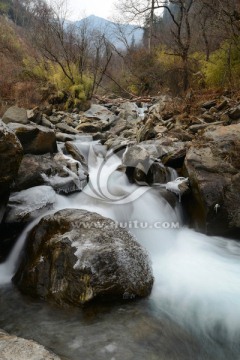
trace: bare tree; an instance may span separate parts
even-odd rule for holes
[[[61,69],[65,77],[69,80],[72,85],[78,85],[75,71],[77,68],[81,83],[85,74],[92,79],[92,88],[88,96],[92,96],[94,91],[97,89],[105,71],[111,59],[111,54],[108,43],[105,38],[104,34],[97,32],[93,32],[86,20],[81,21],[80,26],[67,21],[67,8],[65,0],[58,2],[57,8],[49,7],[43,0],[36,0],[35,5],[32,9],[34,20],[33,32],[35,42],[38,48],[47,60],[58,65]]]
[[[192,32],[191,15],[193,4],[198,0],[171,0],[167,1],[163,0],[125,0],[117,7],[127,15],[129,20],[143,19],[144,16],[148,15],[150,19],[149,24],[149,49],[151,49],[153,34],[153,24],[155,11],[160,9],[164,10],[168,14],[169,22],[168,28],[171,35],[169,39],[168,46],[170,47],[172,55],[178,56],[181,58],[183,66],[183,89],[187,90],[189,86],[189,56],[192,38]]]

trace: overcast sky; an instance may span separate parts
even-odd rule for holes
[[[86,16],[93,15],[99,16],[104,18],[107,19],[113,17],[113,13],[114,9],[113,4],[115,0],[67,0],[68,2],[69,8],[71,15],[71,19],[76,20],[76,19],[80,19]]]

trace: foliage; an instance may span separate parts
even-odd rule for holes
[[[64,101],[64,94],[67,94],[67,98],[66,107],[75,106],[79,106],[83,101],[83,103],[88,100],[91,93],[92,85],[93,84],[91,75],[87,73],[80,75],[80,74],[75,64],[70,64],[71,68],[71,72],[74,77],[74,86],[68,77],[65,76],[59,64],[57,64],[50,61],[43,60],[33,62],[33,58],[27,58],[24,60],[25,68],[25,74],[26,76],[42,83],[47,83],[55,88],[59,99],[61,96]]]
[[[12,2],[9,0],[0,0],[0,14],[3,15],[9,14],[10,10],[12,10]]]
[[[203,71],[205,75],[206,84],[209,86],[219,87],[224,87],[227,85],[235,86],[235,87],[240,85],[240,48],[238,47],[236,42],[227,41],[222,44],[221,48],[213,52],[210,56],[209,62],[203,62]]]
[[[183,66],[181,58],[173,54],[170,49],[163,45],[154,48],[150,54],[146,49],[143,48],[131,50],[127,57],[126,61],[128,65],[127,69],[121,74],[121,84],[132,93],[136,95],[149,94],[155,94],[161,91],[169,91],[174,95],[181,93],[183,86],[183,78],[182,74],[183,70]],[[189,58],[189,79],[191,80],[191,84],[196,87],[200,87],[200,80],[195,78],[193,74],[200,72],[200,59],[205,55],[193,54]]]
[[[0,54],[6,56],[10,56],[15,60],[21,60],[22,54],[20,41],[15,31],[7,21],[2,17],[0,19]]]

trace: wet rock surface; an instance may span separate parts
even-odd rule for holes
[[[24,258],[14,278],[15,283],[21,291],[32,296],[36,296],[61,305],[69,305],[80,306],[94,299],[108,300],[119,299],[129,299],[146,296],[150,293],[153,282],[152,272],[147,253],[133,238],[126,230],[120,228],[111,220],[84,210],[66,209],[43,218],[31,232],[27,240]]]
[[[6,211],[5,216],[5,223],[26,223],[36,218],[48,210],[52,208],[56,200],[56,195],[54,190],[49,186],[36,186],[28,189],[20,191],[21,192],[11,194]]]
[[[160,95],[143,103],[119,99],[107,99],[91,105],[87,111],[66,112],[57,110],[52,106],[41,111],[37,108],[26,110],[15,107],[9,109],[7,121],[20,140],[25,153],[17,175],[17,169],[20,163],[21,153],[19,141],[17,152],[13,139],[9,142],[3,137],[4,149],[12,146],[12,150],[2,151],[2,183],[7,180],[7,185],[2,185],[2,217],[4,213],[10,192],[22,191],[35,186],[51,186],[57,193],[66,194],[82,190],[88,181],[89,148],[86,144],[94,138],[105,146],[104,150],[92,145],[93,152],[105,157],[107,150],[118,155],[122,160],[123,168],[130,181],[142,186],[153,186],[166,183],[172,180],[173,168],[177,170],[177,176],[189,177],[191,192],[187,189],[183,190],[184,195],[183,204],[186,208],[190,224],[199,230],[210,234],[239,236],[237,232],[239,228],[238,199],[239,190],[238,185],[239,131],[240,115],[238,102],[225,96],[216,97],[205,101],[199,101],[190,112],[188,100],[184,109],[181,99]],[[14,155],[13,149],[19,155]],[[9,177],[3,173],[10,173]]]
[[[185,169],[185,173],[189,178],[192,191],[191,199],[193,200],[190,213],[195,213],[196,224],[199,229],[210,234],[227,236],[232,235],[238,237],[240,228],[240,214],[239,210],[240,198],[240,162],[239,158],[240,148],[240,124],[225,126],[208,129],[203,135],[201,140],[191,146],[186,156],[184,165]]]
[[[87,183],[88,179],[88,175],[86,171],[79,162],[75,161],[75,163],[61,155],[56,157],[50,154],[40,155],[34,155],[27,154],[23,158],[13,189],[15,191],[21,191],[35,186],[44,185],[52,186],[57,193],[68,193],[81,190]]]
[[[24,360],[62,360],[58,356],[51,352],[41,345],[34,341],[21,338],[14,335],[11,335],[4,331],[0,329],[0,348],[1,360],[17,360],[15,359]]]

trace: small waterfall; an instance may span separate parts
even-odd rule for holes
[[[69,203],[64,196],[56,195],[56,202],[53,210],[49,210],[39,217],[31,222],[24,230],[18,239],[10,254],[4,263],[0,264],[0,286],[11,282],[11,280],[14,274],[23,248],[28,234],[35,225],[39,222],[42,217],[55,212],[55,211],[68,207]]]
[[[18,239],[9,256],[5,262],[5,263],[0,264],[0,285],[4,285],[5,284],[10,283],[11,279],[14,274],[15,269],[16,271],[16,266],[19,258],[19,254],[20,254],[24,245],[26,237],[29,232],[33,227],[39,220],[40,219],[36,219],[27,226]]]

